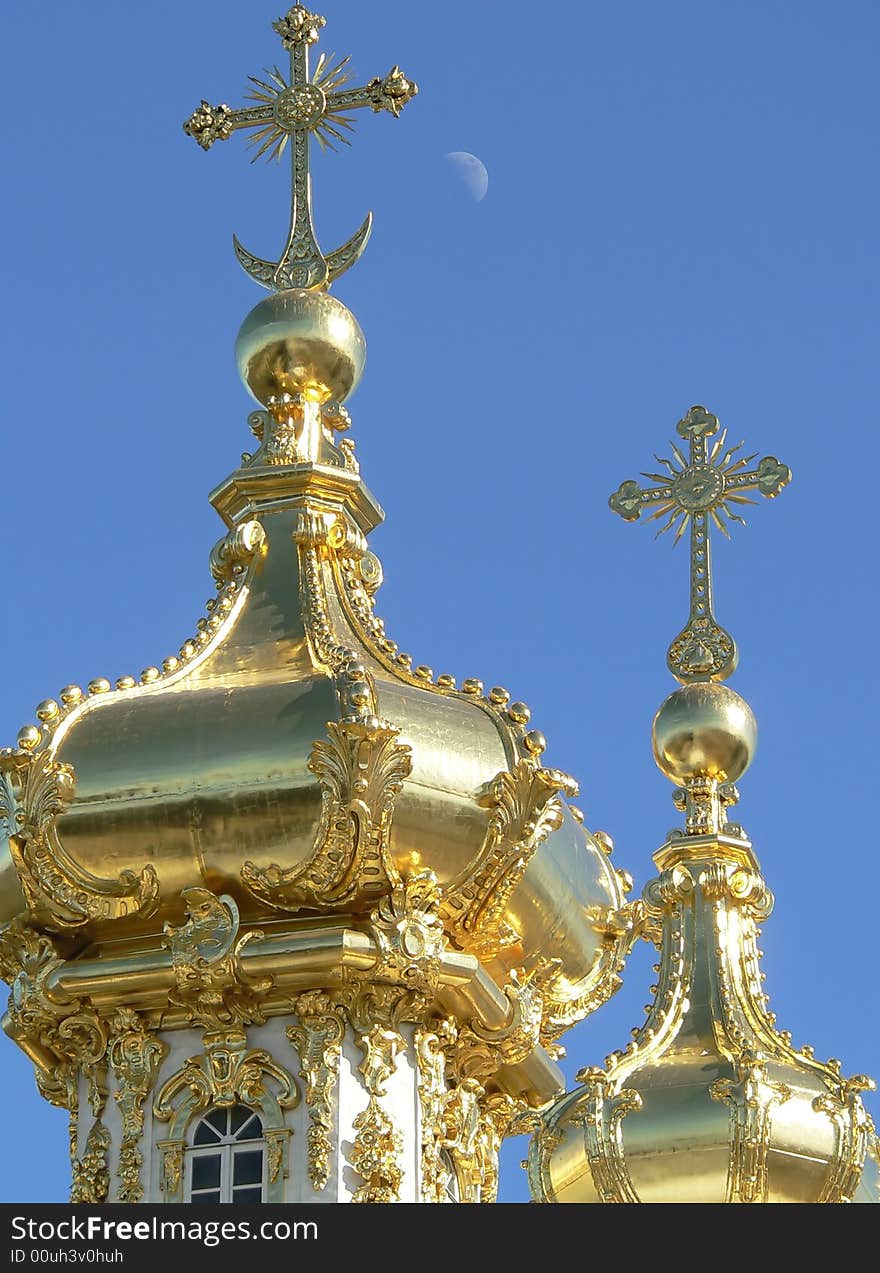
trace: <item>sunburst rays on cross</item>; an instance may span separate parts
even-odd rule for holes
[[[263,70],[267,80],[252,76],[247,77],[254,88],[246,94],[246,98],[270,109],[273,114],[272,120],[264,125],[253,124],[245,126],[258,129],[248,140],[249,147],[259,147],[251,158],[252,163],[265,154],[268,160],[280,160],[290,140],[290,130],[277,122],[281,98],[288,97],[295,86],[283,75],[279,67]],[[329,55],[321,54],[308,81],[326,95],[336,91],[351,80],[351,74],[347,71],[351,58],[347,56],[334,63],[335,54]],[[354,119],[328,104],[328,110],[311,131],[323,149],[336,149],[333,139],[345,145],[351,145],[350,139],[345,134],[354,130]]]
[[[668,472],[661,474],[642,471],[642,475],[663,488],[668,487],[672,478],[672,494],[647,520],[655,521],[669,513],[667,521],[656,532],[655,539],[676,528],[673,544],[677,544],[689,526],[693,511],[682,503],[682,495],[686,486],[693,499],[700,499],[702,491],[712,488],[712,477],[703,473],[697,475],[689,472],[690,463],[676,444],[672,442],[673,459],[667,459],[654,454],[654,459]],[[725,428],[706,457],[705,467],[713,469],[719,494],[716,502],[707,505],[706,510],[719,530],[729,539],[730,535],[725,518],[745,526],[747,521],[730,505],[755,505],[757,501],[741,493],[729,489],[731,476],[745,469],[756,458],[757,453],[734,459],[745,443],[739,443],[724,451],[728,432]]]

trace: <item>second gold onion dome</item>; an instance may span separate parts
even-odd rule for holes
[[[774,905],[746,832],[727,817],[739,797],[734,784],[745,772],[755,752],[756,724],[748,703],[720,682],[736,667],[736,646],[712,614],[709,521],[721,529],[745,487],[773,498],[791,477],[787,467],[767,456],[752,470],[725,450],[717,419],[702,407],[693,407],[676,428],[691,445],[688,459],[673,445],[674,458],[646,491],[626,481],[611,498],[611,508],[632,521],[648,506],[667,519],[666,528],[691,529],[691,606],[688,624],[668,649],[667,663],[683,685],[664,702],[653,720],[653,748],[658,767],[677,786],[672,800],[686,818],[653,856],[660,875],[646,885],[635,925],[661,951],[644,1023],[625,1047],[577,1074],[581,1085],[556,1102],[539,1120],[528,1161],[530,1187],[537,1202],[815,1202],[880,1201],[879,1145],[860,1093],[874,1085],[864,1076],[842,1077],[840,1061],[819,1062],[809,1046],[795,1047],[790,1032],[778,1030],[763,987],[758,936]]]

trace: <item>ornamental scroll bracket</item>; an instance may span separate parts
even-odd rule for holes
[[[461,1203],[494,1202],[497,1189],[498,1168],[497,1163],[500,1143],[515,1118],[525,1108],[524,1103],[497,1092],[490,1094],[476,1078],[462,1078],[456,1084],[448,1072],[458,1036],[457,1026],[451,1020],[436,1020],[416,1030],[415,1039],[421,1119],[421,1154],[422,1202],[446,1202],[451,1174],[455,1177]]]
[[[397,742],[398,730],[374,719],[328,722],[328,738],[314,743],[307,767],[318,777],[322,791],[322,813],[313,854],[304,864],[287,870],[275,865],[263,869],[248,861],[242,866],[241,879],[248,891],[261,902],[279,910],[296,911],[305,907],[328,910],[344,906],[356,909],[368,905],[401,881],[389,848],[395,798],[412,769],[411,748]]]
[[[598,1068],[591,1068],[578,1075],[588,1091],[583,1124],[589,1166],[597,1193],[602,1201],[608,1203],[628,1203],[640,1201],[630,1177],[623,1148],[621,1125],[623,1118],[629,1113],[639,1111],[643,1104],[641,1095],[633,1089],[614,1090],[614,1082],[606,1072]]]
[[[866,1157],[873,1150],[876,1154],[877,1142],[873,1122],[861,1099],[861,1092],[875,1089],[875,1082],[866,1076],[858,1075],[840,1083],[836,1092],[830,1091],[814,1099],[812,1107],[815,1112],[826,1114],[835,1127],[835,1152],[829,1167],[829,1172],[818,1201],[824,1203],[852,1201],[861,1179]]]
[[[30,911],[50,926],[61,930],[79,928],[91,921],[117,919],[136,914],[147,915],[154,909],[158,894],[158,879],[153,866],[145,865],[139,873],[124,870],[116,880],[101,879],[83,871],[63,849],[58,835],[57,820],[75,796],[75,775],[72,766],[56,760],[48,750],[35,751],[22,747],[0,750],[0,837],[6,840]]]
[[[73,1066],[93,1077],[104,1058],[107,1042],[107,1027],[87,1002],[79,999],[58,1003],[49,991],[50,979],[64,963],[50,938],[31,929],[20,921],[15,921],[4,931],[0,951],[3,975],[11,981],[9,1005],[4,1025],[5,1032],[20,1044],[36,1061],[43,1073],[42,1089],[52,1103],[69,1106],[76,1094],[62,1079],[66,1067]]]
[[[262,524],[253,518],[235,527],[217,542],[211,551],[209,559],[210,570],[218,586],[232,581],[240,576],[250,564],[258,559],[266,550],[267,536]]]
[[[191,1021],[197,1021],[213,1031],[226,1027],[261,1024],[265,1021],[260,1002],[275,984],[271,977],[254,977],[245,971],[242,953],[249,942],[264,935],[260,929],[239,936],[240,919],[237,905],[230,895],[218,896],[205,888],[189,887],[180,892],[186,911],[186,922],[177,928],[166,922],[164,943],[171,952],[176,989],[169,994],[169,1002],[185,1011]]]
[[[367,979],[387,981],[432,997],[439,983],[442,958],[448,944],[440,916],[441,890],[435,873],[427,868],[409,873],[401,884],[396,885],[371,913],[369,931],[381,952],[377,964],[364,975]]]
[[[576,781],[562,771],[541,767],[530,759],[521,759],[511,771],[502,771],[489,783],[478,802],[490,811],[488,826],[482,847],[475,861],[445,888],[441,915],[463,947],[483,958],[492,958],[500,949],[518,942],[519,935],[505,917],[509,901],[536,850],[548,834],[560,826],[564,817],[559,792],[571,797],[579,793]]]
[[[453,1071],[460,1080],[475,1079],[482,1081],[489,1078],[502,1066],[521,1064],[540,1044],[543,1010],[543,999],[538,976],[526,981],[518,970],[513,969],[504,993],[510,1005],[509,1021],[503,1028],[490,1030],[473,1022],[460,1028],[453,1058]]]

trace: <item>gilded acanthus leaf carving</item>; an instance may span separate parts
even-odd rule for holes
[[[102,1203],[107,1200],[110,1184],[109,1157],[111,1138],[109,1130],[102,1121],[107,1099],[107,1076],[106,1067],[103,1063],[90,1065],[87,1070],[88,1076],[88,1098],[94,1121],[87,1136],[83,1154],[79,1158],[72,1153],[72,1182],[70,1203]]]
[[[455,1038],[455,1025],[450,1021],[441,1021],[415,1031],[414,1041],[418,1073],[418,1088],[421,1116],[421,1200],[425,1202],[440,1203],[445,1201],[449,1184],[449,1174],[442,1156],[444,1145],[444,1108],[449,1096],[446,1074],[447,1050]]]
[[[359,1066],[369,1098],[367,1108],[356,1116],[352,1125],[356,1133],[350,1156],[351,1164],[364,1181],[351,1196],[354,1203],[398,1202],[403,1172],[399,1162],[403,1147],[403,1137],[382,1105],[380,1098],[386,1094],[386,1083],[395,1069],[397,1056],[406,1048],[404,1040],[397,1031],[375,1025],[359,1036],[358,1043],[365,1055]]]
[[[314,1189],[319,1191],[325,1188],[329,1177],[334,1104],[342,1042],[345,1031],[345,1019],[342,1012],[328,995],[320,991],[312,991],[298,997],[294,1005],[300,1023],[287,1028],[286,1035],[300,1056],[300,1074],[306,1084],[306,1103],[309,1113],[310,1124],[307,1136],[309,1176]]]
[[[98,1116],[87,1137],[84,1155],[73,1162],[73,1178],[70,1199],[71,1204],[97,1204],[106,1202],[109,1190],[110,1178],[108,1158],[111,1143],[109,1131]]]
[[[424,1202],[442,1203],[449,1200],[453,1175],[457,1195],[462,1203],[495,1201],[498,1180],[498,1151],[510,1122],[523,1106],[508,1096],[495,1092],[490,1097],[478,1079],[465,1077],[455,1084],[449,1063],[459,1033],[451,1020],[439,1020],[416,1031],[415,1042],[421,1115],[421,1197]]]
[[[184,1147],[182,1143],[172,1142],[159,1142],[162,1158],[161,1188],[164,1195],[169,1198],[177,1195],[181,1187],[184,1161]]]
[[[263,935],[260,929],[239,936],[240,919],[237,905],[230,895],[218,896],[204,888],[191,887],[182,890],[181,896],[186,910],[186,922],[180,927],[164,924],[165,944],[171,951],[176,988],[169,996],[169,1002],[184,1009],[192,1021],[198,1021],[212,1031],[225,1027],[261,1024],[265,1021],[260,1002],[274,984],[271,977],[258,978],[247,974],[241,955],[246,944]]]
[[[158,893],[158,879],[152,866],[146,864],[139,874],[124,870],[116,880],[103,880],[83,871],[63,849],[58,835],[57,820],[75,795],[75,775],[71,766],[56,760],[48,750],[36,752],[19,748],[0,750],[0,836],[6,840],[30,911],[58,928],[77,928],[93,920],[115,919],[138,913],[147,914],[154,907]]]
[[[321,821],[313,854],[304,864],[287,870],[275,865],[263,869],[248,861],[240,872],[243,883],[259,901],[281,910],[296,911],[304,907],[326,910],[343,906],[358,908],[375,900],[400,880],[390,852],[390,834],[395,798],[411,769],[411,749],[397,742],[398,730],[385,724],[363,720],[348,720],[328,723],[328,738],[314,743],[308,766],[320,781],[323,800]]]
[[[57,952],[51,939],[46,935],[37,931],[28,924],[23,916],[17,916],[0,933],[0,977],[10,986],[25,967],[33,969],[39,964],[56,956]]]
[[[29,1043],[44,1052],[49,1049],[62,1063],[71,1062],[89,1075],[103,1059],[107,1042],[106,1026],[86,1001],[74,1000],[59,1002],[49,992],[50,977],[64,964],[51,940],[19,923],[13,931],[19,965],[12,982],[7,1016],[3,1026],[12,1039]],[[55,1100],[55,1095],[61,1096],[60,1090],[50,1098],[56,1103],[69,1104],[66,1100]],[[14,965],[10,964],[5,971],[14,971]]]
[[[37,1067],[35,1073],[37,1087],[42,1097],[55,1106],[68,1110],[68,1130],[69,1156],[72,1173],[77,1159],[79,1118],[79,1069],[74,1061],[64,1061],[50,1073]]]
[[[561,825],[563,814],[559,793],[577,795],[577,783],[562,771],[540,767],[531,759],[522,759],[511,770],[498,773],[478,800],[490,813],[485,839],[476,860],[446,887],[441,912],[443,919],[466,948],[483,958],[491,958],[500,949],[517,941],[519,937],[506,918],[508,904],[535,851],[549,833]]]
[[[351,1152],[351,1165],[364,1181],[355,1191],[351,1200],[356,1203],[389,1203],[398,1201],[403,1173],[399,1165],[399,1158],[403,1148],[403,1138],[375,1097],[371,1097],[366,1109],[356,1116],[352,1123],[356,1136]]]
[[[500,1066],[518,1064],[527,1058],[539,1044],[542,1024],[543,999],[536,980],[524,981],[516,970],[512,970],[510,983],[503,990],[510,1004],[510,1017],[507,1025],[499,1029],[490,1030],[473,1021],[460,1029],[454,1057],[454,1070],[459,1077],[483,1080],[491,1076]]]
[[[117,1083],[115,1098],[122,1119],[122,1136],[118,1166],[119,1202],[139,1202],[144,1194],[141,1172],[143,1157],[140,1146],[144,1125],[144,1104],[154,1084],[159,1066],[168,1049],[166,1044],[150,1032],[135,1012],[127,1008],[119,1008],[112,1023],[112,1035],[108,1048],[108,1059]]]

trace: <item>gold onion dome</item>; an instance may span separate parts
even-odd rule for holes
[[[435,672],[400,650],[373,609],[383,572],[366,539],[384,514],[360,475],[345,405],[364,369],[365,341],[356,319],[326,288],[363,251],[371,218],[343,248],[324,256],[313,231],[308,160],[309,133],[348,127],[340,111],[361,106],[397,115],[418,89],[398,68],[356,90],[321,66],[309,80],[307,49],[323,22],[297,4],[276,26],[291,56],[291,80],[257,88],[258,106],[239,111],[203,102],[184,128],[205,150],[241,126],[291,140],[293,199],[287,246],[279,262],[262,261],[234,242],[243,268],[273,292],[245,318],[235,353],[243,380],[261,406],[248,419],[259,446],[210,496],[227,529],[209,555],[216,591],[195,629],[175,653],[137,675],[65,687],[0,755],[0,781],[7,810],[0,842],[0,971],[20,987],[4,1026],[34,1060],[49,1093],[65,1046],[56,1024],[77,1004],[126,1005],[173,1026],[188,1019],[173,942],[185,913],[195,925],[200,906],[234,918],[262,1015],[290,1012],[291,994],[361,975],[408,984],[472,1027],[480,1082],[537,1105],[562,1087],[552,1041],[614,991],[631,931],[624,896],[628,881],[609,863],[610,840],[591,835],[567,800],[578,791],[570,776],[544,763],[545,739],[530,723],[530,710],[502,688]],[[34,1035],[25,1006],[36,985],[34,932],[49,938],[51,972],[40,973],[40,1003],[57,1016],[54,1033]],[[230,1001],[234,956],[199,965],[221,1007]],[[400,967],[391,960],[389,930],[400,938]]]
[[[791,477],[788,469],[770,456],[750,472],[724,455],[724,434],[709,453],[706,442],[718,433],[718,420],[697,406],[678,425],[678,434],[691,442],[688,459],[674,446],[678,464],[666,463],[668,475],[650,475],[658,484],[644,491],[628,481],[610,499],[612,509],[633,521],[644,507],[659,503],[668,528],[691,529],[691,615],[687,626],[669,648],[668,663],[683,685],[662,704],[653,721],[653,754],[663,774],[677,784],[673,802],[685,815],[685,828],[672,830],[653,858],[660,874],[645,887],[635,928],[661,950],[652,1002],[628,1046],[578,1073],[579,1086],[551,1106],[539,1122],[530,1149],[528,1172],[534,1199],[551,1202],[803,1202],[880,1201],[877,1138],[859,1093],[874,1086],[866,1077],[842,1078],[840,1061],[818,1062],[810,1047],[795,1048],[790,1032],[778,1030],[763,985],[758,938],[774,902],[745,831],[726,816],[739,797],[734,784],[746,771],[756,750],[756,722],[746,701],[719,682],[736,666],[736,646],[712,615],[708,523],[725,526],[716,514],[744,486],[773,498]]]

